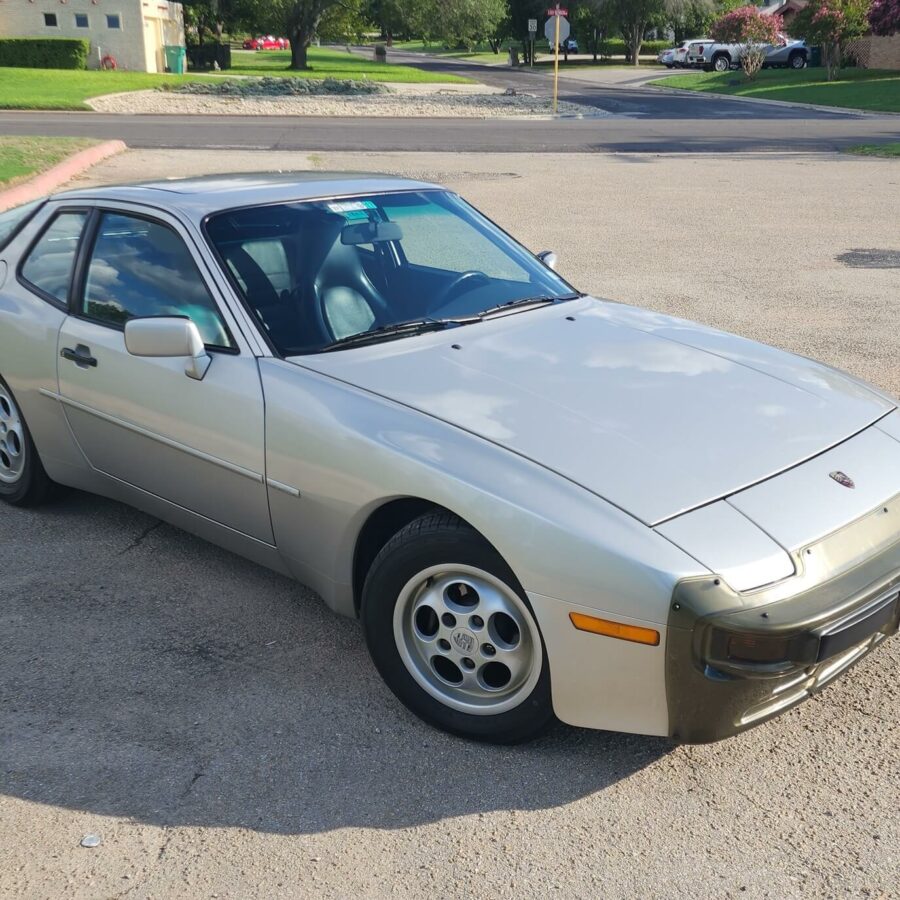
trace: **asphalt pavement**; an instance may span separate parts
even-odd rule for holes
[[[892,640],[818,696],[771,723],[719,744],[678,748],[665,740],[559,727],[534,744],[511,748],[484,747],[438,733],[412,717],[384,687],[369,660],[357,622],[336,618],[306,589],[122,505],[71,491],[41,510],[0,509],[0,897],[7,898],[393,898],[750,898],[890,898],[900,896],[900,727],[900,638]],[[835,155],[570,155],[552,194],[545,187],[546,157],[531,154],[216,152],[146,150],[111,158],[78,180],[78,186],[208,171],[304,168],[390,171],[447,183],[535,250],[555,248],[563,275],[585,290],[697,319],[825,360],[900,394],[900,270],[897,266],[900,162]],[[712,223],[690,222],[691,199],[715,195],[723,216]],[[86,834],[100,838],[97,848],[80,846]]]
[[[626,153],[787,151],[828,152],[864,143],[882,143],[900,140],[900,116],[829,111],[663,91],[637,83],[604,83],[563,76],[560,81],[560,98],[606,114],[603,118],[527,120],[305,118],[299,117],[107,115],[88,112],[0,112],[0,134],[92,137],[123,140],[133,148],[265,149],[269,150],[440,151],[451,147],[457,151],[555,153],[588,152],[622,152]],[[487,84],[549,96],[552,84],[546,71],[480,65],[464,61],[439,59],[391,50],[390,59],[426,69],[466,75]]]

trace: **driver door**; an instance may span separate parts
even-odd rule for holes
[[[226,527],[269,544],[274,543],[265,486],[263,399],[256,358],[245,345],[191,249],[191,239],[177,220],[157,211],[152,217],[117,204],[91,211],[78,260],[70,314],[59,331],[58,358],[59,394],[75,439],[92,467],[102,473]],[[213,362],[201,381],[185,375],[185,359],[130,356],[124,342],[124,323],[133,317],[187,316],[197,324]]]

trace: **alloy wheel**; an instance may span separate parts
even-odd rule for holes
[[[454,565],[425,569],[408,582],[401,592],[394,610],[394,637],[402,660],[415,681],[428,693],[444,705],[465,713],[480,715],[495,715],[512,709],[529,696],[540,676],[543,658],[540,637],[530,611],[515,591],[498,578],[478,568]]]
[[[0,481],[9,484],[15,484],[22,478],[26,460],[26,442],[23,422],[14,401],[4,386],[0,383]]]

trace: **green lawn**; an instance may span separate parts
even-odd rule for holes
[[[876,111],[900,112],[900,72],[886,70],[846,69],[839,71],[837,81],[825,82],[825,69],[811,68],[798,71],[771,69],[762,71],[754,82],[746,82],[741,72],[687,74],[654,81],[654,85],[705,92],[710,92],[767,99],[799,102]]]
[[[115,71],[85,71],[21,68],[0,68],[0,109],[53,109],[76,110],[88,109],[84,101],[89,98],[105,94],[154,88],[163,84],[179,83],[191,77]]]
[[[0,187],[8,187],[12,184],[49,168],[62,160],[69,155],[96,143],[91,139],[70,138],[13,137],[0,137]]]
[[[860,145],[848,148],[848,152],[859,155],[894,158],[900,158],[900,143],[888,143],[890,144]]]
[[[232,68],[228,74],[269,76],[286,76],[312,78],[367,79],[382,82],[427,83],[466,82],[470,79],[445,74],[428,72],[407,66],[379,63],[359,55],[340,50],[310,47],[308,61],[311,68],[305,71],[293,71],[289,69],[291,55],[289,51],[232,51]]]
[[[165,85],[174,85],[189,80],[199,80],[215,77],[201,74],[181,76],[118,71],[86,71],[0,67],[0,109],[52,109],[75,110],[89,109],[84,100],[104,94],[150,89]],[[309,78],[368,79],[386,82],[465,82],[469,80],[457,76],[425,72],[410,67],[380,64],[342,51],[312,47],[309,52],[310,71],[294,72],[288,70],[290,51],[234,51],[232,55],[234,67],[224,75],[288,76]]]

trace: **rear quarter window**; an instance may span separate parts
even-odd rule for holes
[[[45,197],[0,213],[0,249],[6,246],[18,231],[25,224],[44,202]]]

